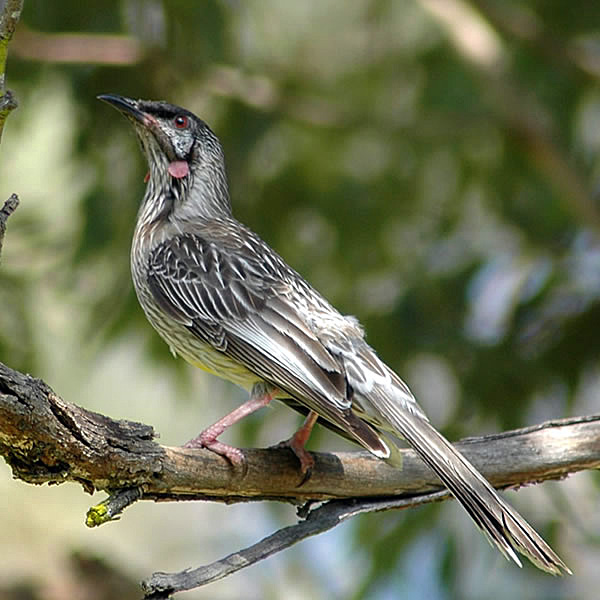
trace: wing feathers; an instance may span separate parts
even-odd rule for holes
[[[569,571],[562,561],[521,516],[505,502],[469,462],[431,426],[404,382],[384,364],[364,341],[359,327],[352,321],[341,316],[252,233],[237,225],[216,245],[197,235],[185,234],[165,242],[149,255],[148,286],[163,309],[201,339],[326,419],[378,456],[397,464],[400,458],[396,447],[387,443],[377,429],[383,429],[403,436],[454,495],[488,538],[506,556],[519,563],[515,550],[525,555],[540,568],[554,574]]]
[[[305,405],[347,432],[357,441],[378,456],[386,459],[391,455],[390,447],[376,430],[353,413],[351,395],[341,363],[321,342],[299,314],[290,297],[290,290],[279,277],[285,269],[272,256],[261,265],[251,256],[243,260],[224,251],[199,236],[186,235],[173,238],[150,254],[148,281],[155,298],[168,313],[181,321],[197,336],[293,397],[302,399]]]
[[[491,542],[507,557],[521,564],[514,550],[526,556],[541,569],[555,575],[560,575],[562,571],[571,573],[563,562],[529,524],[500,496],[477,470],[429,423],[413,413],[401,408],[402,405],[384,393],[379,393],[374,401],[381,413],[408,442],[448,488]]]

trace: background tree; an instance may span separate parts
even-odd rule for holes
[[[566,415],[598,412],[600,296],[600,207],[597,196],[600,135],[600,11],[592,2],[394,1],[319,2],[139,0],[71,2],[28,1],[10,53],[9,76],[21,104],[3,132],[0,199],[17,189],[23,203],[11,220],[0,272],[0,360],[46,379],[67,398],[87,396],[89,407],[116,416],[154,423],[165,443],[179,444],[243,399],[243,392],[196,373],[172,357],[141,315],[129,280],[128,249],[146,169],[132,133],[94,96],[106,92],[173,101],[201,115],[219,135],[225,148],[236,216],[268,241],[340,309],[361,317],[372,345],[406,379],[433,420],[451,439]],[[454,505],[431,507],[402,514],[370,515],[250,571],[187,596],[191,598],[258,598],[299,597],[382,598],[393,597],[466,598],[495,597],[596,598],[598,585],[598,478],[588,474],[510,497],[565,556],[577,577],[558,582],[527,567],[517,572],[492,551]],[[40,598],[59,588],[67,598],[81,577],[58,567],[83,548],[135,578],[160,566],[176,569],[220,556],[224,546],[249,544],[290,511],[282,507],[135,506],[118,525],[91,533],[80,525],[86,500],[77,489],[35,491],[10,481],[9,469],[2,469],[0,504],[11,517],[4,541],[14,557],[0,568],[0,585],[26,582]],[[286,437],[298,421],[291,411],[281,408],[257,414],[230,434],[232,443],[265,446]],[[319,431],[311,447],[345,448],[343,441]],[[58,504],[49,522],[38,513],[41,502]],[[14,506],[26,506],[19,520]]]

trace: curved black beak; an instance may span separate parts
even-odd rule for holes
[[[115,94],[102,94],[97,96],[98,99],[107,103],[115,108],[127,117],[131,119],[139,122],[147,127],[156,121],[155,119],[139,108],[138,101]]]

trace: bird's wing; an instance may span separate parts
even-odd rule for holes
[[[338,335],[324,327],[317,338],[303,316],[288,286],[296,286],[296,293],[308,293],[307,302],[316,309],[321,299],[303,285],[275,253],[266,247],[244,254],[207,241],[200,236],[188,234],[176,237],[158,247],[150,254],[148,276],[150,288],[163,309],[187,326],[192,333],[285,392],[347,433],[376,455],[395,463],[398,456],[394,448],[365,419],[378,426],[385,424],[404,437],[455,496],[490,540],[508,557],[521,564],[514,551],[524,554],[539,567],[553,574],[569,571],[563,562],[521,516],[504,501],[470,463],[427,422],[404,383],[387,368],[360,337]],[[358,397],[362,410],[355,414],[356,400],[353,395]],[[335,320],[335,311],[328,314]]]
[[[354,411],[363,419],[373,424],[378,428],[386,430],[398,435],[398,430],[386,419],[381,419],[381,412],[373,405],[380,394],[384,394],[393,399],[399,410],[405,410],[424,420],[429,420],[419,405],[406,383],[377,356],[376,352],[367,344],[363,337],[355,336],[343,336],[334,331],[324,331],[318,337],[330,351],[342,362],[347,381],[354,391],[353,400]]]
[[[383,458],[389,458],[391,448],[372,427],[356,416],[352,410],[351,390],[348,385],[342,363],[321,342],[306,323],[293,300],[291,271],[277,255],[256,238],[245,239],[242,248],[231,249],[194,234],[184,234],[169,239],[151,252],[148,264],[148,284],[156,300],[165,311],[188,328],[194,335],[291,396],[329,421],[343,429],[373,453]]]

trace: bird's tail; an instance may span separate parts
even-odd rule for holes
[[[460,453],[425,419],[398,406],[393,400],[378,393],[377,409],[393,427],[416,451],[425,463],[432,469],[460,503],[492,544],[496,546],[506,557],[520,566],[522,565],[514,550],[525,556],[539,568],[554,575],[571,574],[570,570],[549,546],[525,520],[525,519],[502,498],[464,456]]]

